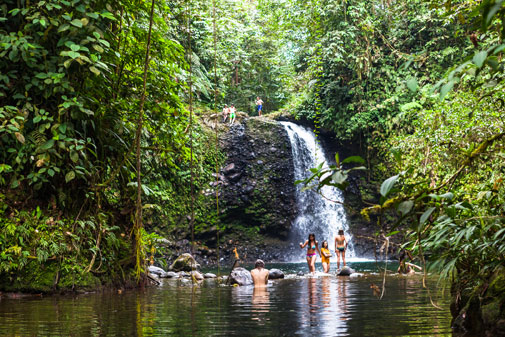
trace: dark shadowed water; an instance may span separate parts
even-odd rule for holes
[[[205,281],[198,287],[175,280],[165,280],[162,286],[149,288],[143,291],[110,292],[72,296],[49,296],[40,298],[0,299],[0,336],[270,336],[451,336],[448,294],[444,298],[439,290],[435,290],[436,278],[429,279],[428,285],[433,300],[443,309],[438,309],[431,305],[428,292],[422,288],[422,276],[403,276],[389,275],[386,280],[386,289],[382,301],[378,299],[369,284],[382,285],[382,275],[374,273],[375,263],[351,263],[352,267],[362,272],[362,276],[348,277],[324,276],[320,274],[315,277],[300,277],[290,276],[286,279],[273,281],[265,288],[217,286],[215,281]],[[305,264],[281,264],[267,267],[276,267],[291,273],[307,269]]]

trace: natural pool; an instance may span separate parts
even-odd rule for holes
[[[440,289],[436,290],[437,278],[429,278],[428,285],[432,298],[443,310],[431,306],[428,292],[422,288],[422,277],[418,275],[410,276],[388,275],[384,297],[380,301],[370,287],[371,283],[382,286],[382,275],[377,274],[375,263],[349,263],[362,276],[348,277],[323,276],[311,277],[300,277],[290,276],[286,279],[271,281],[267,288],[216,286],[216,281],[206,280],[198,287],[192,287],[190,283],[166,279],[161,286],[121,292],[106,292],[81,295],[47,296],[38,298],[0,299],[0,336],[239,336],[421,336],[451,336],[449,304],[449,295],[442,296]],[[305,263],[287,264],[268,264],[269,268],[278,268],[289,274],[307,270]],[[394,270],[395,266],[390,264],[389,269]]]

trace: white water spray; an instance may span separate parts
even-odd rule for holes
[[[344,199],[341,191],[337,188],[330,186],[324,186],[320,192],[324,197],[312,190],[301,191],[303,186],[299,184],[296,189],[296,196],[299,213],[295,220],[290,234],[292,261],[304,261],[305,251],[299,248],[299,242],[306,242],[309,233],[314,233],[320,247],[323,240],[328,240],[330,251],[334,249],[334,240],[340,228],[344,230],[346,238],[350,243],[346,255],[346,259],[355,257],[351,235],[348,231],[348,222],[343,205],[329,200],[333,200],[342,203]],[[323,167],[329,167],[324,153],[313,132],[301,126],[288,122],[280,122],[287,131],[291,143],[294,166],[295,181],[305,179],[311,175],[310,169],[323,163]]]

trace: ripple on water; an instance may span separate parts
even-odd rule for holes
[[[313,335],[324,336],[390,336],[413,335],[440,336],[451,335],[448,298],[439,298],[439,292],[433,291],[435,301],[445,309],[439,310],[430,305],[430,300],[426,291],[422,289],[420,276],[402,277],[388,276],[383,300],[379,300],[370,287],[370,282],[382,286],[382,276],[363,273],[362,277],[338,277],[319,274],[314,277],[290,277],[302,268],[307,268],[303,265],[283,268],[291,272],[286,279],[271,281],[267,287],[217,287],[215,282],[205,281],[201,287],[179,286],[177,282],[167,280],[162,286],[141,291],[128,291],[118,294],[113,292],[75,296],[57,296],[34,299],[0,300],[0,336],[113,336],[120,335],[165,336],[169,335],[182,336],[273,336]],[[431,280],[428,285],[432,288],[437,280]]]

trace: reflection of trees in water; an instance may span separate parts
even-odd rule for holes
[[[234,335],[248,336],[265,335],[310,335],[325,336],[348,335],[352,336],[395,335],[450,335],[450,314],[448,308],[448,298],[440,299],[440,293],[431,292],[437,304],[448,309],[440,311],[431,306],[426,290],[422,290],[422,278],[418,276],[387,276],[387,289],[383,300],[376,300],[370,288],[370,282],[381,284],[381,275],[368,275],[359,278],[327,277],[279,280],[267,288],[202,286],[194,289],[190,286],[176,286],[177,281],[168,281],[160,287],[137,291],[125,291],[121,294],[110,292],[72,297],[50,297],[33,300],[1,300],[0,305],[0,335],[81,336],[135,335],[154,336],[179,335],[183,336]],[[428,279],[428,287],[434,289],[436,278]]]
[[[382,280],[380,276],[370,276],[356,280],[349,280],[350,285],[347,289],[348,297],[353,303],[349,307],[348,333],[352,336],[371,335],[424,335],[428,336],[443,335],[451,335],[450,322],[450,314],[448,310],[448,299],[440,300],[437,304],[442,306],[446,310],[439,310],[431,306],[426,290],[422,288],[422,278],[417,275],[407,276],[387,275],[385,295],[382,300],[376,298],[370,288],[370,283],[381,284]],[[434,289],[436,279],[427,285],[430,289]]]

